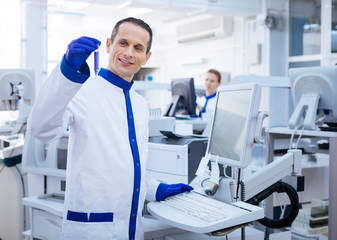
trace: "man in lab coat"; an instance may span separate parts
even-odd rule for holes
[[[61,239],[95,239],[143,239],[142,219],[145,196],[148,200],[162,200],[168,196],[191,190],[190,186],[183,184],[160,184],[146,173],[146,166],[148,146],[148,110],[145,100],[141,96],[131,89],[133,76],[147,61],[151,54],[152,30],[146,23],[139,19],[133,18],[127,18],[118,22],[114,28],[111,37],[106,40],[106,49],[109,56],[109,63],[107,69],[100,69],[98,76],[89,78],[90,71],[86,61],[89,56],[101,44],[98,40],[88,37],[82,37],[71,42],[62,60],[54,70],[42,87],[28,121],[28,132],[42,141],[49,142],[63,135],[67,126],[69,130],[69,139],[66,184],[65,208]]]

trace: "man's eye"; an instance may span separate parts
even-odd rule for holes
[[[124,46],[128,44],[125,42],[120,42],[120,44]]]

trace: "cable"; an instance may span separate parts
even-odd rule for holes
[[[281,204],[280,197],[279,199],[279,194],[276,194],[276,198],[279,204],[279,206],[281,210],[280,219],[282,219],[284,215],[286,209],[286,205],[285,204]]]
[[[14,166],[20,176],[21,183],[22,187],[22,192],[23,198],[26,197],[26,194],[24,181],[23,176],[24,176],[21,172],[19,168],[16,166]],[[23,207],[23,215],[24,225],[24,229],[26,229],[26,213],[25,208],[26,208],[24,204]]]
[[[291,136],[290,141],[289,149],[292,149],[292,144],[295,133],[296,135],[297,130],[299,127],[300,126],[296,126],[294,129],[294,130]]]
[[[16,140],[10,154],[9,153],[9,158],[11,158],[15,148],[18,141],[19,135],[23,128],[27,123],[24,123],[20,128],[18,132],[19,132],[18,135],[15,140]]]
[[[284,218],[280,219],[272,219],[265,217],[263,219],[257,220],[263,225],[272,228],[280,228],[285,227],[291,224],[297,216],[299,211],[299,200],[298,195],[295,189],[290,185],[284,182],[280,181],[267,188],[247,201],[247,203],[254,204],[252,205],[257,205],[262,201],[268,197],[273,193],[276,192],[280,193],[281,192],[285,192],[288,196],[290,200],[291,209],[290,211]]]
[[[5,167],[5,166],[4,164],[0,170],[0,175],[1,173]]]
[[[235,199],[237,202],[239,198],[238,194],[239,195],[240,180],[241,168],[239,168],[238,171],[238,179],[237,184],[236,195],[234,199]]]
[[[304,126],[303,126],[300,134],[298,138],[296,143],[295,148],[296,150],[298,147],[298,146],[300,139],[301,138],[304,131]]]

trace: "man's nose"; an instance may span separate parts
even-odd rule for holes
[[[131,46],[127,48],[125,52],[125,56],[126,54],[127,56],[132,58],[134,55],[134,50],[132,46]]]

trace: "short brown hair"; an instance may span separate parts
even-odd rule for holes
[[[111,41],[113,44],[114,39],[118,32],[119,28],[120,25],[126,22],[132,23],[145,29],[149,34],[149,41],[147,46],[146,53],[147,53],[150,51],[152,43],[152,37],[153,35],[151,27],[146,23],[143,20],[131,17],[129,17],[124,19],[123,19],[116,23],[116,24],[114,27],[110,39],[111,37]]]
[[[219,71],[215,69],[210,69],[206,72],[208,73],[212,73],[215,74],[218,78],[218,82],[221,83],[221,75]]]

